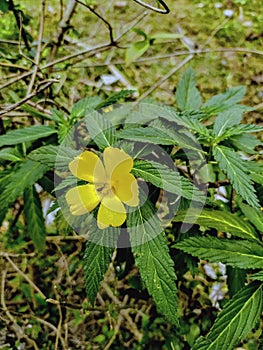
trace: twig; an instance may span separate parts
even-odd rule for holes
[[[35,253],[21,254],[15,254],[6,252],[0,251],[0,257],[16,257],[14,258],[21,257],[34,257],[35,255]]]
[[[109,31],[110,41],[111,46],[117,46],[117,42],[114,40],[113,35],[113,29],[109,22],[97,12],[90,6],[86,4],[79,0],[76,0],[76,2],[86,7],[101,20],[103,21],[106,26],[107,26]]]
[[[129,315],[130,309],[129,309],[125,308],[127,309],[122,309],[119,311],[121,315],[125,318],[129,326],[132,333],[134,334],[135,338],[139,341],[142,339],[142,335],[139,331],[136,325],[133,321]],[[106,282],[102,282],[102,286],[105,291],[110,298],[111,298],[115,305],[116,305],[120,307],[124,305],[127,301],[126,299],[123,303],[115,296]]]
[[[26,47],[29,52],[31,48],[28,41],[26,33],[23,27],[23,25],[21,25],[21,18],[19,12],[15,7],[13,0],[9,0],[9,10],[12,11],[15,17],[17,25],[22,37]]]
[[[58,64],[82,55],[90,54],[91,57],[99,52],[101,52],[107,50],[112,47],[112,45],[107,43],[105,43],[100,45],[77,52],[48,63],[44,65],[39,67],[40,71],[56,65]],[[143,12],[141,15],[137,16],[130,26],[129,26],[115,39],[116,43],[135,25],[145,17],[147,13]],[[16,82],[33,74],[33,73],[32,69],[31,71],[25,73],[19,76],[0,86],[0,90],[9,86]]]
[[[24,278],[37,293],[45,300],[47,299],[45,295],[25,273],[19,269],[19,267],[14,263],[10,257],[11,256],[7,256],[9,255],[5,256],[6,260],[10,263],[15,270],[16,271]]]
[[[168,14],[170,11],[170,10],[164,1],[160,0],[157,1],[162,5],[164,9],[160,9],[144,2],[140,0],[133,0],[133,1],[146,8],[156,12],[164,14]]]
[[[73,15],[77,5],[77,1],[73,0],[69,0],[71,1],[68,1],[67,6],[65,12],[60,14],[61,18],[59,24],[59,29],[55,39],[54,42],[50,55],[50,60],[53,60],[54,57],[56,57],[57,52],[62,42],[63,42],[64,36],[67,31],[70,27],[70,21]],[[63,12],[63,4],[60,4],[60,7]]]
[[[33,346],[35,350],[39,350],[39,349],[35,341],[27,336],[23,331],[23,330],[19,325],[16,320],[13,316],[9,311],[6,306],[5,299],[4,294],[5,296],[5,282],[6,278],[7,270],[3,270],[2,272],[1,285],[1,294],[0,292],[1,298],[1,304],[6,315],[8,317],[12,324],[12,328],[16,334],[16,335],[18,339],[23,338],[26,340],[29,346]]]
[[[245,53],[263,56],[263,51],[246,49],[247,48],[220,48],[218,49],[199,49],[191,51],[191,53],[195,55],[202,54],[217,52],[230,52]],[[182,51],[177,51],[173,53],[169,54],[152,56],[148,57],[142,57],[130,63],[132,64],[143,63],[143,62],[154,61],[160,60],[167,59],[179,56],[184,56],[189,55],[189,51],[187,50],[180,50]],[[115,65],[120,65],[125,64],[125,60],[121,60],[117,61],[112,61],[111,63],[105,62],[97,63],[88,65],[84,65],[80,66],[80,65],[73,67],[77,69],[82,68],[92,67],[107,66],[110,64]]]
[[[230,181],[227,179],[225,180],[219,180],[215,182],[208,182],[208,187],[211,188],[218,188],[222,186],[230,185]]]
[[[7,113],[15,109],[23,104],[41,92],[46,89],[54,83],[56,82],[60,82],[56,79],[51,79],[53,80],[49,80],[45,85],[38,89],[34,92],[29,95],[28,95],[16,103],[8,107],[4,110],[0,111],[0,115],[6,114]]]
[[[41,3],[41,9],[40,20],[39,29],[38,42],[37,49],[35,57],[35,65],[33,69],[33,71],[30,82],[28,86],[27,92],[27,96],[29,96],[31,92],[34,85],[35,80],[39,66],[41,54],[42,43],[44,27],[45,11],[45,0],[42,0]]]

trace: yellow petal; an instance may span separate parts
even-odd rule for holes
[[[132,174],[128,173],[130,174],[125,174],[117,180],[113,181],[112,184],[114,190],[119,199],[126,204],[130,206],[135,206],[139,205],[139,195],[138,184],[135,177]]]
[[[72,174],[81,179],[92,183],[97,182],[104,183],[106,179],[106,176],[104,167],[101,161],[98,156],[94,153],[90,151],[85,151],[82,153],[69,163],[69,168]]]
[[[130,172],[133,166],[133,159],[126,153],[122,150],[117,148],[110,147],[106,147],[104,151],[103,156],[104,163],[106,172],[109,177],[114,179],[123,176],[123,174],[126,174]]]
[[[65,197],[67,202],[70,207],[70,210],[73,215],[82,215],[86,213],[91,211],[99,204],[100,200],[95,189],[95,186],[92,184],[88,184],[86,185],[82,185],[71,189],[67,192]]]
[[[97,218],[98,226],[101,229],[111,226],[116,227],[120,226],[125,222],[126,218],[126,211],[124,206],[120,200],[115,196],[106,196],[108,197],[104,197],[99,208],[98,214]]]

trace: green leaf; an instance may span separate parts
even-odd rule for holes
[[[202,192],[197,189],[188,179],[183,177],[179,175],[177,171],[171,169],[167,166],[153,161],[135,160],[132,172],[136,177],[142,177],[146,181],[150,182],[156,186],[170,192],[191,200],[192,199],[198,201],[205,201],[205,198]]]
[[[10,206],[17,198],[17,197],[21,196],[26,188],[32,185],[44,175],[48,171],[49,167],[40,163],[29,160],[25,160],[15,172],[11,173],[8,180],[9,180],[8,184],[5,187],[0,194],[0,211]]]
[[[84,255],[84,275],[86,288],[89,300],[93,306],[100,286],[101,281],[102,281],[111,261],[112,255],[114,251],[114,246],[113,241],[119,233],[118,229],[110,227],[103,230],[99,230],[98,228],[93,226],[90,233],[92,240],[87,241],[86,247]]]
[[[234,125],[240,124],[240,123],[242,119],[242,115],[243,111],[242,106],[234,105],[234,106],[226,111],[219,113],[216,118],[214,123],[213,130],[215,135],[220,136],[225,132],[225,130],[233,126]]]
[[[198,133],[200,135],[204,136],[206,140],[210,140],[212,136],[211,137],[210,131],[207,127],[200,122],[197,118],[194,118],[192,113],[185,111],[183,111],[181,115],[180,113],[180,117],[182,121],[186,127],[194,132]]]
[[[46,145],[48,146],[43,146],[38,148],[34,150],[30,153],[28,155],[28,159],[38,162],[39,162],[48,166],[51,168],[54,167],[59,148],[58,146],[50,145]]]
[[[180,249],[189,254],[196,256],[200,259],[204,259],[212,262],[220,262],[243,269],[252,269],[263,268],[263,247],[255,242],[243,240],[237,240],[219,239],[215,237],[193,237],[184,240],[174,245],[178,249]]]
[[[30,153],[28,154],[27,158],[34,161],[39,162],[43,164],[48,166],[50,168],[57,167],[55,168],[62,171],[64,170],[68,170],[68,165],[74,158],[80,154],[80,151],[75,150],[69,147],[64,146],[46,145],[48,146],[43,146],[38,148],[34,150]]]
[[[237,125],[224,131],[220,139],[224,139],[232,137],[237,135],[241,135],[247,133],[263,132],[263,127],[257,126],[258,125],[244,124],[240,124],[242,125]],[[260,141],[259,139],[259,143],[260,145]]]
[[[263,163],[255,162],[251,161],[249,164],[249,167],[250,175],[253,181],[262,185],[263,185]]]
[[[106,119],[106,115],[102,115],[96,111],[87,114],[85,118],[87,128],[91,137],[98,146],[101,149],[105,149],[104,148],[109,146],[113,146],[116,141],[116,133],[114,127],[113,127],[108,119]]]
[[[17,162],[22,160],[20,155],[17,149],[9,147],[0,150],[0,159],[6,160],[8,161]]]
[[[7,134],[3,135],[0,136],[0,147],[7,145],[13,145],[25,142],[38,140],[38,139],[46,137],[51,135],[57,132],[54,128],[50,126],[41,125],[39,126],[33,126],[8,132]]]
[[[259,321],[262,310],[262,285],[256,282],[254,282],[249,284],[236,293],[232,299],[227,302],[218,316],[211,330],[206,338],[200,338],[193,347],[192,350],[232,350],[240,341],[246,337],[249,332],[253,329],[258,321]]]
[[[148,39],[144,39],[146,40],[136,42],[132,44],[132,46],[126,49],[125,57],[125,61],[126,65],[127,65],[134,61],[140,57],[147,51],[150,46],[149,40]]]
[[[253,240],[257,240],[256,233],[251,225],[247,222],[240,218],[236,215],[228,212],[224,212],[219,210],[212,210],[204,209],[202,212],[191,209],[191,211],[182,211],[178,212],[174,219],[175,222],[195,223],[201,226],[204,226],[209,228],[213,228],[219,231],[227,232],[233,235],[241,238]]]
[[[127,225],[134,257],[137,266],[138,266],[142,280],[144,281],[150,295],[152,295],[159,311],[173,324],[178,324],[177,311],[177,299],[176,276],[174,271],[173,262],[169,254],[169,250],[167,244],[163,231],[159,221],[156,217],[150,203],[147,200],[144,205],[137,210],[127,214]]]
[[[262,281],[263,283],[263,270],[260,271],[250,276],[250,279],[255,280]]]
[[[229,293],[231,297],[235,294],[242,288],[244,287],[247,282],[247,270],[244,269],[234,268],[230,266],[227,266],[226,272],[227,278],[227,284]]]
[[[179,39],[183,37],[183,34],[177,33],[169,33],[162,32],[158,33],[151,35],[150,40],[153,39],[155,40],[160,39],[165,39],[172,40]]]
[[[65,189],[69,187],[71,187],[75,185],[76,185],[76,177],[72,175],[69,175],[54,188],[54,191],[59,191],[63,189]]]
[[[256,153],[254,149],[255,149],[256,146],[261,145],[262,147],[263,143],[254,135],[240,134],[242,135],[237,135],[231,136],[231,138],[230,140],[232,144],[236,149],[244,152],[250,154],[254,154]]]
[[[227,106],[232,106],[242,100],[246,92],[246,87],[244,86],[240,86],[236,87],[227,89],[224,93],[220,94],[214,96],[205,103],[202,108],[208,112],[209,111],[216,113],[220,112],[227,109],[229,107]]]
[[[199,144],[195,141],[193,136],[187,131],[187,136],[184,132],[186,131],[182,130],[178,131],[172,128],[156,119],[152,124],[146,127],[139,128],[135,128],[131,127],[118,132],[117,135],[120,138],[146,143],[150,143],[160,145],[178,145],[184,149],[190,149],[196,152],[203,152]]]
[[[245,163],[240,156],[229,148],[222,146],[215,146],[213,150],[213,154],[221,169],[226,174],[237,193],[248,202],[251,206],[255,208],[259,208],[259,204],[258,200],[256,196],[254,187],[253,187],[251,179],[247,173],[247,168]]]
[[[182,78],[179,82],[176,92],[176,101],[179,109],[183,111],[184,110],[197,110],[200,106],[202,102],[199,90],[196,87],[195,75],[193,70],[194,69],[191,68],[187,69]]]
[[[259,231],[263,233],[263,213],[259,208],[258,210],[246,204],[242,203],[240,203],[239,206],[241,210],[246,217]]]
[[[90,112],[96,109],[96,107],[101,101],[101,97],[97,96],[91,96],[93,97],[88,97],[81,99],[73,105],[71,112],[71,118],[84,118],[85,114],[88,112]]]
[[[0,0],[0,11],[3,12],[8,12],[9,8],[9,2],[6,0]]]
[[[35,246],[39,251],[43,251],[45,247],[45,224],[42,212],[42,208],[40,199],[36,190],[34,186],[31,186],[24,189],[24,213],[26,221],[27,227],[28,232]]]
[[[120,91],[115,93],[111,95],[100,103],[96,105],[96,110],[107,107],[108,106],[112,105],[129,96],[133,93],[134,93],[135,90],[122,90]],[[112,121],[111,119],[108,120]],[[103,112],[105,112],[104,110]],[[108,113],[107,111],[106,113]]]

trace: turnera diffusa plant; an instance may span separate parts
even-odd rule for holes
[[[196,87],[193,70],[187,69],[176,90],[176,108],[143,102],[135,106],[128,104],[115,106],[103,114],[103,108],[112,105],[131,92],[124,91],[103,102],[98,98],[86,98],[75,104],[69,116],[64,115],[61,111],[53,110],[52,123],[12,131],[0,137],[1,155],[5,169],[0,178],[0,213],[2,221],[17,198],[24,197],[24,212],[30,236],[37,249],[43,250],[45,246],[45,226],[39,196],[33,184],[38,183],[51,195],[57,194],[57,202],[50,210],[60,210],[74,231],[80,234],[84,232],[89,235],[83,261],[87,294],[91,304],[95,303],[98,290],[121,238],[125,237],[126,247],[130,251],[139,270],[143,284],[155,301],[158,310],[173,325],[179,325],[177,287],[187,270],[194,274],[198,258],[204,260],[226,264],[231,277],[227,280],[230,298],[224,305],[209,333],[195,341],[192,350],[233,349],[258,323],[262,309],[263,249],[261,235],[263,231],[262,200],[263,186],[261,150],[262,144],[253,134],[263,130],[260,126],[241,123],[243,114],[253,109],[240,104],[246,90],[242,86],[231,88],[203,103],[200,93]],[[51,186],[46,175],[52,171],[55,175],[55,188]]]

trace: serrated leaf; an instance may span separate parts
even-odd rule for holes
[[[179,131],[168,127],[159,120],[155,119],[152,124],[146,127],[137,128],[133,128],[133,127],[122,130],[117,133],[117,137],[130,140],[135,141],[146,143],[150,143],[160,145],[178,145],[184,149],[188,149],[203,153],[203,152],[199,144],[195,141],[193,137],[189,132],[185,133],[185,131],[180,129]]]
[[[226,174],[237,193],[248,202],[251,206],[255,208],[259,208],[259,203],[255,193],[255,190],[252,184],[251,177],[246,173],[248,172],[246,166],[244,162],[238,154],[233,151],[229,148],[224,146],[215,146],[213,150],[213,154],[221,169]]]
[[[219,262],[243,269],[252,269],[263,268],[263,247],[255,242],[243,240],[236,240],[220,239],[208,236],[209,237],[193,237],[184,240],[174,245],[178,249],[180,249],[189,254],[196,256],[200,259],[204,259],[210,262]]]
[[[17,149],[9,147],[8,147],[1,150],[0,151],[0,159],[6,160],[9,161],[16,162],[21,161],[21,156],[17,150]]]
[[[128,213],[127,218],[127,226],[130,238],[132,249],[136,264],[139,269],[141,277],[145,284],[150,295],[152,295],[159,311],[173,324],[178,324],[177,311],[177,299],[176,276],[174,271],[173,262],[169,254],[169,251],[165,237],[159,221],[155,215],[150,203],[146,201],[144,205],[135,211]]]
[[[263,131],[263,127],[251,124],[240,124],[242,125],[237,125],[224,131],[222,135],[221,134],[221,139],[224,139],[232,137],[237,135],[241,135],[247,133],[252,133],[261,132]],[[260,141],[259,142],[260,144]]]
[[[97,110],[112,105],[129,96],[133,93],[134,93],[135,90],[122,90],[120,91],[115,93],[111,95],[107,98],[98,104],[96,105],[95,109]],[[111,119],[108,120],[112,121]],[[108,118],[108,113],[107,115]],[[105,112],[107,113],[109,112]],[[123,108],[124,110],[124,107]]]
[[[249,276],[251,278],[249,279],[261,281],[263,282],[263,270],[262,270],[258,272]]]
[[[226,272],[227,278],[227,284],[229,293],[231,297],[235,294],[242,288],[244,287],[247,282],[247,270],[244,269],[234,268],[230,266],[227,266]]]
[[[59,148],[58,146],[50,145],[46,145],[48,146],[43,146],[38,148],[34,150],[30,153],[28,155],[28,159],[44,164],[50,167],[54,167]]]
[[[45,247],[45,224],[43,216],[41,202],[37,192],[34,186],[30,186],[25,189],[24,194],[24,213],[26,221],[27,227],[28,232],[35,246],[39,251],[43,251]]]
[[[79,118],[84,117],[87,112],[91,112],[92,110],[96,109],[96,107],[101,101],[101,97],[97,96],[91,96],[93,97],[88,97],[81,99],[73,105],[71,112],[71,118]]]
[[[193,209],[190,211],[182,211],[178,212],[174,219],[175,222],[195,223],[201,226],[204,226],[209,228],[213,228],[219,231],[231,233],[233,235],[241,238],[253,240],[257,240],[256,233],[251,225],[247,222],[243,220],[236,215],[228,212],[224,212],[219,210],[208,210],[204,209],[201,213]]]
[[[246,204],[242,203],[240,203],[239,206],[241,210],[246,217],[259,231],[263,233],[263,213],[259,208],[258,210]]]
[[[192,113],[187,113],[187,111],[183,111],[180,117],[186,127],[195,132],[205,137],[205,139],[209,140],[211,137],[210,130],[204,125],[196,118],[194,118]]]
[[[236,293],[232,299],[228,301],[219,314],[211,330],[205,339],[204,337],[199,339],[193,347],[192,350],[232,350],[240,341],[246,337],[249,332],[253,329],[258,321],[259,321],[262,310],[262,283],[254,282],[246,286],[237,293]]]
[[[150,182],[156,186],[170,192],[191,200],[194,200],[204,202],[205,198],[202,192],[197,189],[189,180],[179,175],[177,171],[171,169],[165,165],[152,161],[139,160],[135,160],[132,172],[136,177],[142,177],[146,181]]]
[[[93,227],[90,233],[92,240],[87,241],[84,256],[84,275],[86,288],[89,300],[93,306],[100,286],[101,281],[102,281],[111,261],[111,258],[114,251],[114,240],[116,241],[119,231],[118,229],[110,227],[103,230],[98,229]]]
[[[77,181],[76,182],[76,177],[72,175],[68,175],[70,176],[67,176],[67,178],[60,182],[54,189],[54,191],[59,191],[63,189],[65,189],[69,187],[73,187],[71,186],[76,185]]]
[[[187,69],[182,78],[179,82],[176,92],[176,100],[178,108],[183,111],[184,110],[197,110],[200,106],[202,102],[200,93],[196,86],[195,76],[194,72],[192,68],[188,68],[190,69]]]
[[[103,150],[104,148],[109,146],[113,146],[116,141],[116,133],[114,127],[113,127],[108,119],[105,118],[107,117],[95,111],[87,114],[85,118],[87,128],[91,137],[98,146],[99,148]]]
[[[236,149],[244,152],[250,154],[255,154],[255,147],[259,145],[263,145],[263,144],[255,135],[251,135],[243,134],[241,135],[239,135],[231,136],[230,140],[232,144]]]
[[[263,185],[263,163],[255,162],[252,161],[248,164],[250,165],[249,168],[251,179],[255,182],[260,184]]]
[[[41,125],[39,126],[33,126],[8,132],[7,134],[3,135],[0,136],[0,147],[7,145],[13,145],[25,142],[38,140],[38,139],[46,137],[56,133],[57,132],[54,128],[50,126]]]
[[[225,130],[233,126],[234,125],[240,124],[242,117],[243,110],[242,110],[241,106],[236,105],[226,111],[219,113],[216,118],[214,123],[213,130],[215,135],[219,137],[220,136],[225,132]]]
[[[0,211],[10,206],[17,198],[17,197],[21,196],[26,188],[32,185],[44,175],[48,171],[49,167],[40,163],[29,160],[25,160],[16,170],[16,171],[12,173],[8,179],[8,183],[5,187],[0,194]]]
[[[214,96],[205,103],[202,108],[208,112],[212,112],[217,113],[225,110],[228,109],[228,106],[232,106],[236,104],[242,100],[246,92],[246,87],[244,86],[238,86],[231,88],[227,89],[224,93],[220,94]]]

